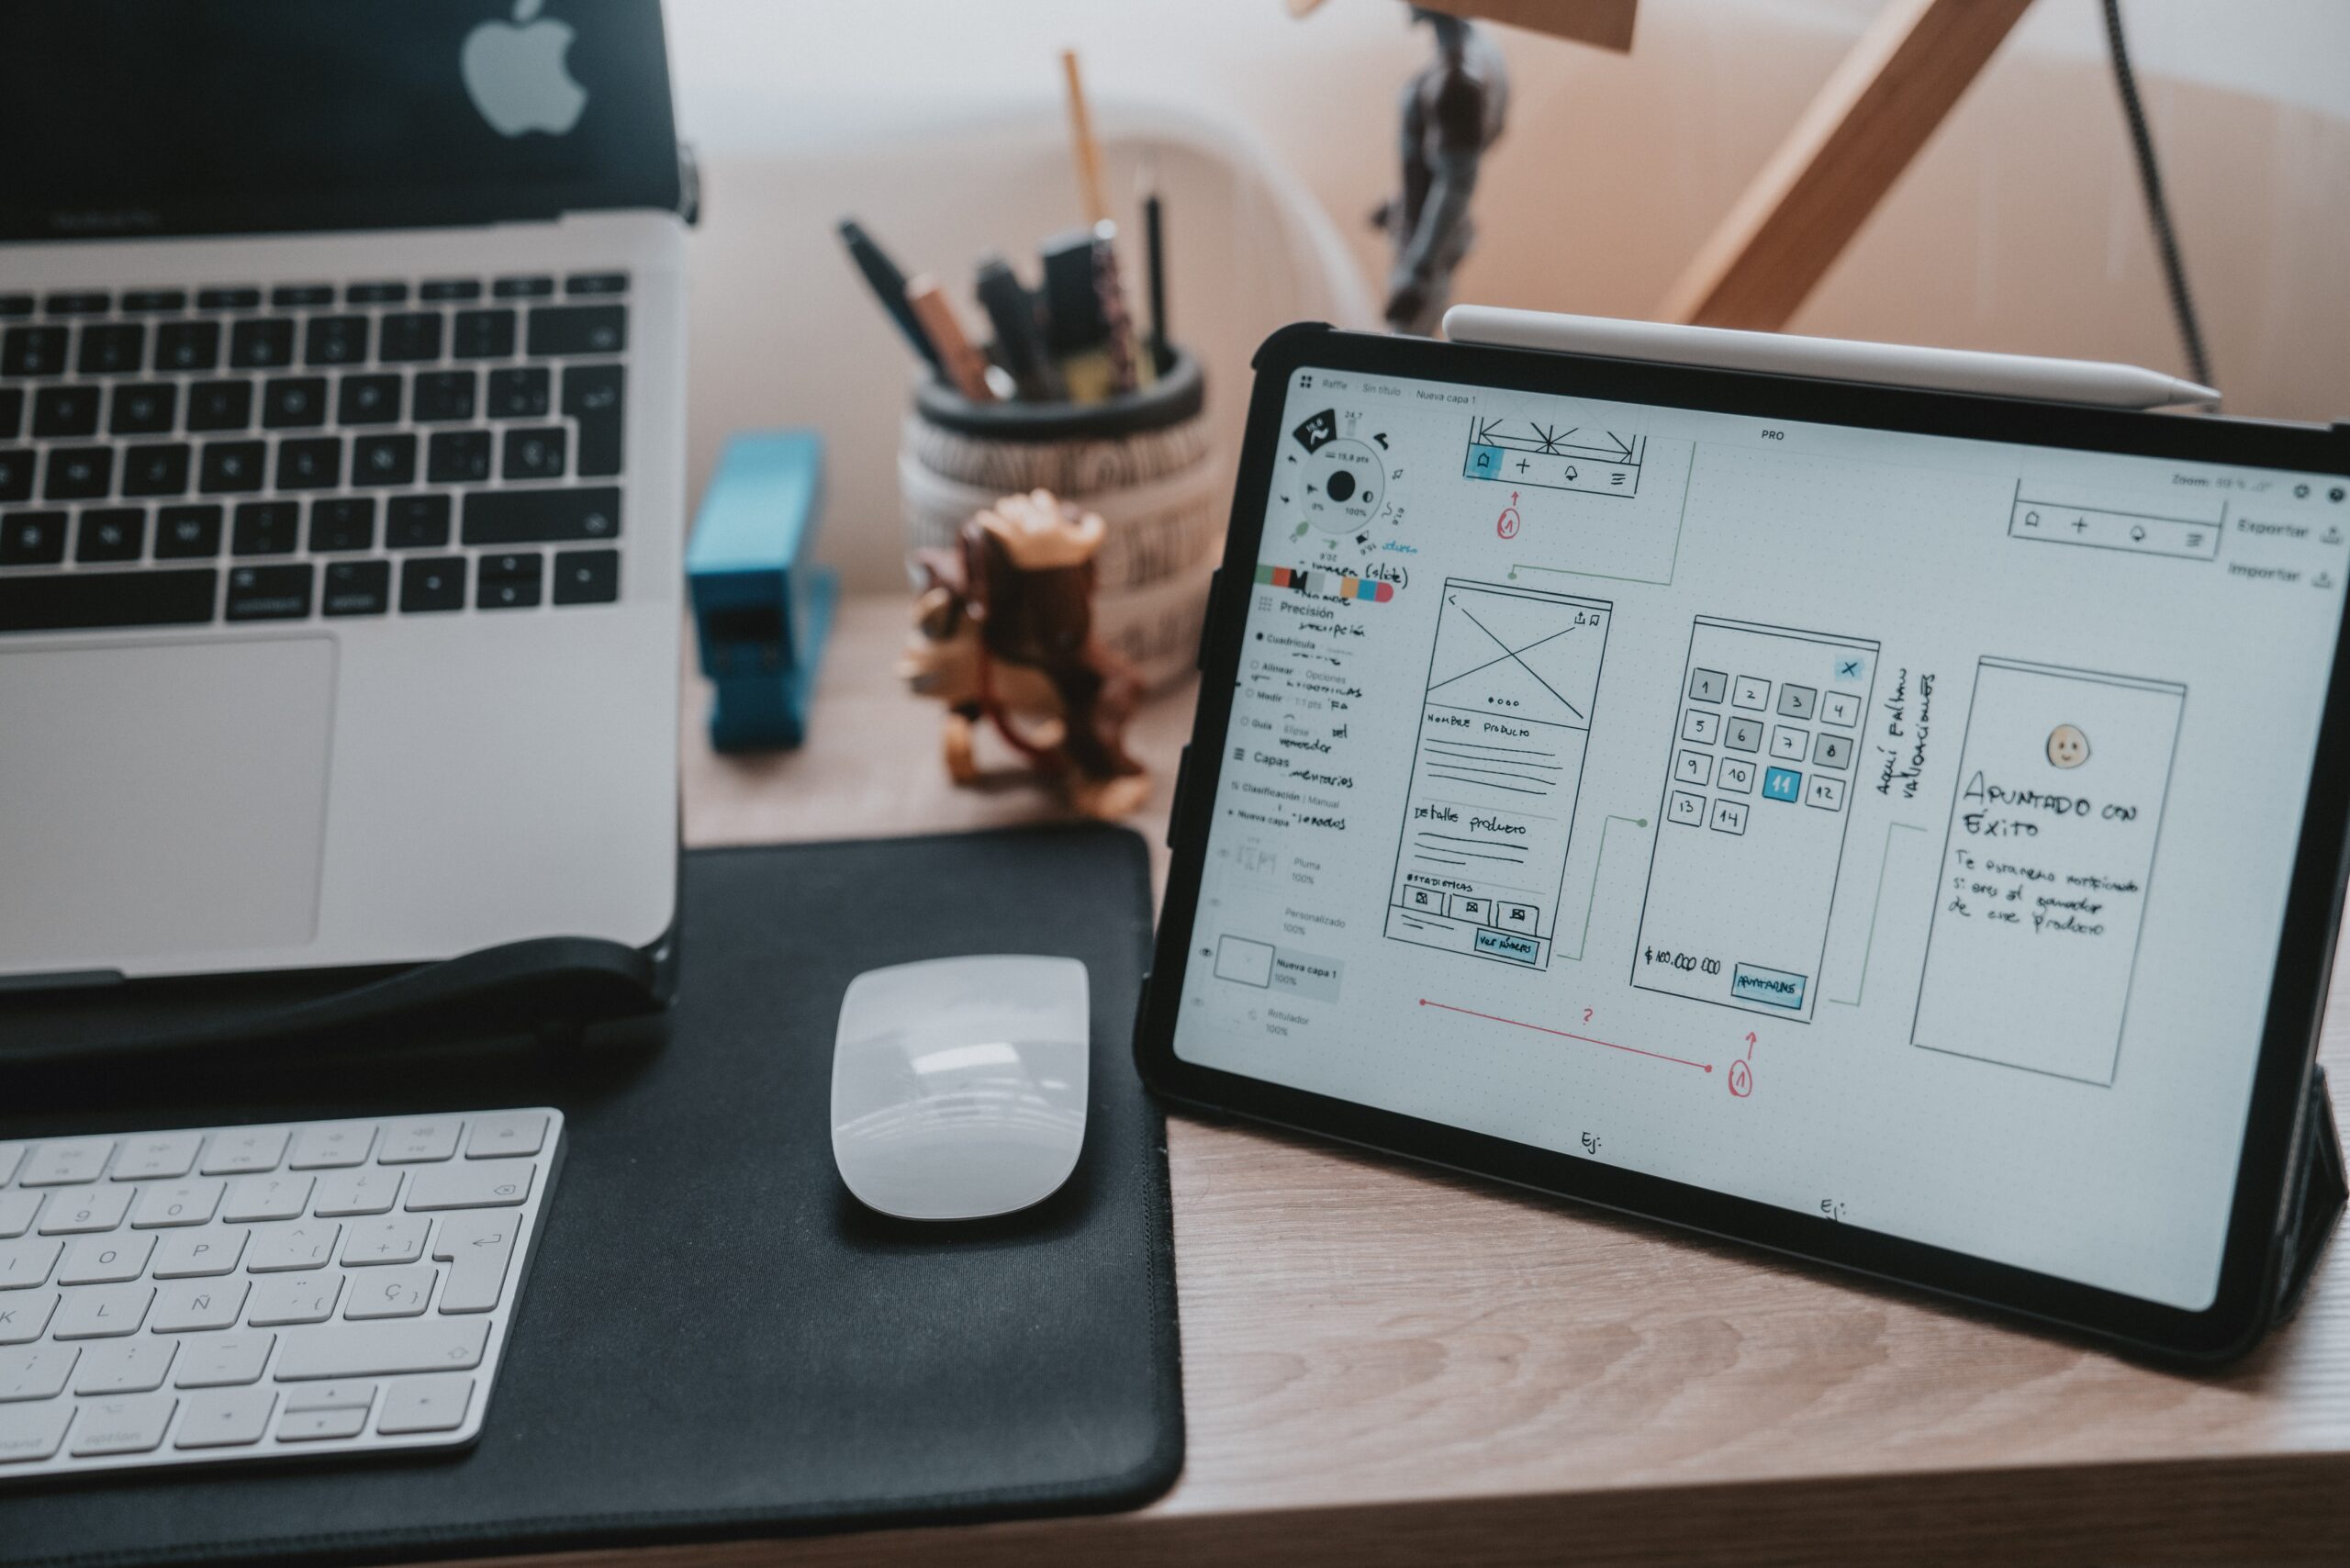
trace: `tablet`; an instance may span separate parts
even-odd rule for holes
[[[1176,1100],[1261,1117],[1970,1298],[2175,1356],[2219,1359],[2246,1348],[2272,1316],[2283,1211],[2342,902],[2349,753],[2343,631],[2350,553],[2350,430],[2134,413],[1297,329],[1260,349],[1228,545],[1210,608],[1198,717],[1174,805],[1172,868],[1136,1050],[1147,1081]]]

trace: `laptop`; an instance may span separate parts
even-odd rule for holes
[[[11,6],[0,22],[0,144],[24,150],[0,190],[0,987],[429,961],[533,937],[570,935],[654,947],[671,925],[675,893],[682,476],[684,193],[658,0],[110,0],[104,6]]]

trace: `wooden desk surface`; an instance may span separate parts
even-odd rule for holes
[[[1259,1130],[1174,1116],[1169,1130],[1189,1447],[1186,1473],[1168,1497],[1140,1514],[563,1557],[565,1566],[946,1562],[978,1563],[1271,1560],[1322,1562],[2343,1562],[2350,1545],[2350,1249],[2332,1249],[2298,1320],[2220,1377],[2178,1376],[1817,1270],[1503,1189]],[[688,835],[696,844],[882,834],[1010,823],[1040,813],[1036,795],[954,791],[936,765],[934,714],[899,691],[890,670],[905,610],[894,598],[846,604],[824,667],[811,745],[800,754],[744,762],[714,758],[700,740],[706,692],[688,689],[685,774]],[[1192,702],[1182,691],[1151,706],[1138,745],[1162,772],[1148,832],[1163,878],[1165,795]],[[2350,1083],[2350,1023],[2340,993],[2328,1012],[2326,1057]]]

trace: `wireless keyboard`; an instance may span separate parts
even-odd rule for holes
[[[472,1114],[229,1127],[0,1143],[0,1481],[231,1461],[462,1446],[476,1438],[561,1149],[561,1113],[537,1108]]]

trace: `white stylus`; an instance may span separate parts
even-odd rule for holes
[[[2183,404],[2219,405],[2218,390],[2134,365],[1679,325],[1460,304],[1444,314],[1443,331],[1451,341],[1558,351],[1619,359],[1796,375],[1891,386],[1917,387],[2140,409]]]

